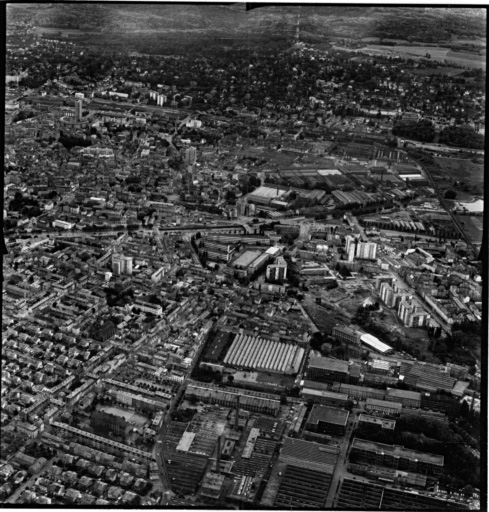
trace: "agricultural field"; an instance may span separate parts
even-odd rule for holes
[[[486,45],[486,40],[483,38],[465,38],[452,35],[451,43],[455,44],[468,45],[478,46],[485,47]]]
[[[465,71],[461,68],[447,67],[438,67],[440,68],[435,68],[415,69],[410,71],[411,74],[421,76],[439,75],[443,76],[447,76],[451,77],[460,75]]]
[[[77,29],[58,28],[52,27],[35,27],[34,32],[40,35],[44,34],[47,35],[53,35],[61,33],[63,37],[75,36],[79,36],[93,34],[99,34],[99,31],[88,31]]]
[[[449,50],[448,48],[444,48],[429,46],[419,46],[399,45],[393,46],[375,45],[369,44],[361,50],[368,51],[373,51],[388,56],[399,56],[403,58],[420,58],[425,57],[429,52],[432,60],[444,60]]]
[[[484,190],[484,167],[483,163],[475,163],[471,160],[467,159],[439,157],[433,157],[441,169],[441,178],[435,177],[440,186],[449,186],[458,192],[463,192],[474,195],[483,196]],[[466,197],[459,194],[456,199],[465,199]],[[459,182],[459,185],[454,185],[455,182]]]
[[[450,51],[447,54],[446,59],[448,63],[462,66],[467,67],[475,67],[485,69],[486,65],[485,60],[485,55],[478,55],[471,53],[466,53]]]
[[[450,64],[458,65],[466,67],[477,67],[485,69],[485,56],[469,53],[454,52],[448,48],[432,46],[403,46],[405,45],[389,46],[368,44],[359,51],[372,52],[387,56],[398,56],[405,59],[412,58],[424,58],[428,53],[433,61],[446,61]]]

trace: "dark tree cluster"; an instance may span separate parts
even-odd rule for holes
[[[65,148],[69,150],[75,147],[88,147],[92,145],[91,139],[79,137],[68,135],[61,133],[59,141]]]
[[[450,488],[455,491],[467,485],[479,487],[480,483],[480,474],[478,461],[475,456],[466,445],[464,438],[456,432],[455,424],[449,424],[420,417],[413,418],[408,417],[397,419],[395,430],[391,432],[381,431],[374,432],[367,430],[361,431],[362,438],[381,443],[393,445],[400,445],[406,448],[444,456],[444,473],[440,480],[440,484],[446,488]]]
[[[483,135],[476,133],[469,125],[463,125],[461,126],[451,126],[443,129],[440,134],[439,142],[449,145],[471,149],[484,149],[484,143],[485,139]]]
[[[32,197],[25,196],[20,192],[16,192],[13,200],[9,204],[9,210],[19,212],[23,215],[30,217],[36,217],[41,215],[42,211],[37,200]],[[11,227],[13,224],[7,224],[7,227]]]
[[[398,122],[394,127],[392,131],[393,135],[410,139],[416,140],[422,142],[432,142],[435,137],[435,129],[432,122],[426,120],[422,120],[415,124],[403,124]]]

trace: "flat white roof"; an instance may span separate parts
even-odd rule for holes
[[[338,175],[342,173],[337,169],[321,169],[317,171],[318,173],[319,174],[323,176],[326,175]]]
[[[382,353],[386,353],[392,350],[392,347],[391,347],[377,339],[377,338],[369,334],[363,334],[360,338],[361,341],[371,347],[375,350]]]
[[[189,432],[184,432],[176,448],[177,451],[189,452],[188,451],[195,437],[195,433]]]
[[[404,175],[399,175],[399,178],[403,180],[408,180],[406,179],[415,180],[421,180],[426,179],[420,174],[402,174]]]
[[[384,369],[388,370],[390,369],[390,365],[388,361],[380,360],[373,360],[371,364],[372,367],[375,368],[380,369]]]
[[[281,249],[278,247],[273,246],[268,249],[267,249],[266,253],[272,255],[273,255],[280,251]]]
[[[235,266],[247,266],[250,264],[262,254],[261,251],[253,251],[247,250],[236,259],[233,264]]]
[[[283,196],[286,192],[286,191],[279,188],[262,185],[249,194],[255,196],[260,196],[268,198],[275,198]]]

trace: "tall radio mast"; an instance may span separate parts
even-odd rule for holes
[[[299,11],[297,19],[296,26],[295,42],[297,45],[300,41],[300,25],[301,9],[299,5]]]

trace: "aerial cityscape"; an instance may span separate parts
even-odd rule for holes
[[[480,510],[486,508],[486,438],[487,306],[485,300],[484,168],[487,10],[482,8],[213,4],[64,3],[6,4],[2,321],[0,493],[1,507],[77,507],[371,510]]]

